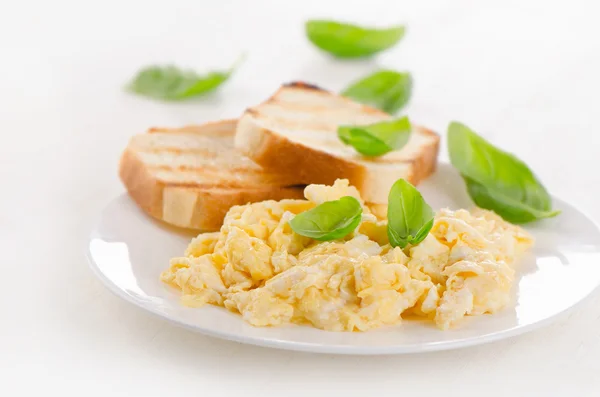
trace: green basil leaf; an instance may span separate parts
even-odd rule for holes
[[[338,126],[338,136],[342,142],[354,147],[356,151],[366,156],[380,156],[394,150],[402,148],[409,140],[412,128],[409,120],[406,116],[399,119],[361,126]]]
[[[395,182],[390,191],[388,199],[388,236],[391,246],[396,247],[404,248],[409,244],[416,245],[426,238],[433,225],[434,219],[434,213],[429,205],[426,203],[421,194],[412,184],[402,178]]]
[[[429,222],[425,223],[421,228],[409,242],[410,244],[415,245],[419,243],[425,239],[429,233],[433,226],[434,221],[433,214],[433,210],[432,213],[432,217]]]
[[[213,91],[226,81],[231,75],[241,60],[241,59],[229,70],[212,72],[202,75],[190,70],[182,69],[172,65],[164,66],[150,66],[141,70],[130,83],[128,87],[129,90],[140,95],[163,100],[180,100],[202,95]]]
[[[513,223],[524,223],[539,219],[556,216],[560,211],[552,211],[552,199],[544,187],[527,165],[515,156],[496,147],[478,135],[466,126],[457,122],[452,122],[448,129],[448,144],[450,159],[452,163],[464,177],[468,191],[475,204],[482,208],[494,211],[506,220]]]
[[[412,76],[408,73],[402,73],[390,70],[381,70],[351,84],[347,89],[342,92],[342,95],[361,103],[372,106],[388,113],[392,114],[397,112],[407,104],[410,98],[412,90]]]
[[[338,200],[325,202],[309,210],[296,215],[289,223],[293,231],[300,235],[312,238],[321,241],[327,241],[342,238],[357,228],[361,220],[362,214],[362,206],[356,198],[349,196],[344,196]]]
[[[321,49],[328,52],[337,57],[346,58],[366,57],[387,49],[393,46],[403,37],[405,30],[404,26],[397,26],[385,29],[378,29],[366,28],[341,22],[320,20],[313,20],[307,22],[305,27],[307,36],[311,42]]]
[[[516,224],[525,223],[540,219],[552,217],[558,215],[561,211],[540,211],[535,208],[528,206],[525,202],[516,201],[509,196],[505,195],[502,191],[496,190],[492,187],[487,187],[467,177],[463,177],[467,187],[468,192],[477,206],[481,208],[491,209],[500,214],[505,220]]]

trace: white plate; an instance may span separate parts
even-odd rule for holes
[[[181,306],[178,292],[158,281],[160,272],[166,269],[170,258],[182,255],[192,235],[164,226],[146,216],[125,194],[111,202],[102,213],[98,224],[91,234],[87,250],[91,268],[110,290],[131,303],[189,329],[213,336],[245,343],[287,349],[327,353],[354,354],[397,354],[449,349],[484,343],[519,334],[549,323],[552,319],[572,308],[590,294],[600,284],[600,232],[597,226],[583,214],[565,202],[555,199],[554,206],[564,212],[558,217],[527,226],[537,240],[533,251],[519,263],[512,304],[500,313],[466,318],[457,328],[442,332],[428,322],[410,320],[396,326],[362,333],[340,333],[323,331],[304,326],[290,326],[275,328],[255,328],[245,323],[240,316],[221,308],[210,306],[195,309]],[[451,167],[441,163],[437,173],[419,187],[426,199],[433,207],[468,208],[472,205],[459,177]]]

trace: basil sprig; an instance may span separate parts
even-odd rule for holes
[[[408,245],[416,245],[426,238],[433,225],[434,219],[434,213],[429,205],[426,203],[421,194],[412,184],[403,179],[400,179],[394,183],[389,193],[388,200],[388,237],[390,244],[394,247],[398,246],[403,249]]]
[[[359,126],[338,126],[338,136],[343,143],[353,146],[356,151],[366,156],[381,156],[391,151],[401,149],[409,140],[411,132],[411,125],[408,117],[403,117],[395,120],[379,122],[374,124]]]
[[[360,80],[353,83],[341,93],[343,95],[360,103],[372,106],[390,114],[394,114],[405,106],[408,102],[411,96],[412,88],[412,78],[410,73],[402,73],[390,70],[380,70]]]
[[[451,162],[463,176],[469,194],[477,206],[494,211],[507,221],[514,223],[525,223],[544,218],[554,217],[561,212],[552,210],[552,199],[544,187],[527,165],[515,156],[496,147],[478,135],[466,126],[457,122],[452,122],[448,128],[448,142],[449,154]]]
[[[206,94],[215,90],[226,81],[227,81],[243,58],[241,56],[237,63],[227,71],[216,71],[203,74],[199,74],[194,71],[180,68],[172,65],[160,66],[151,66],[141,69],[127,87],[130,91],[140,95],[162,100],[173,101],[186,99]]]
[[[360,203],[356,198],[349,196],[344,196],[338,200],[330,201],[321,204],[309,210],[296,215],[289,223],[293,231],[300,235],[315,239],[321,241],[326,241],[338,239],[343,237],[355,230],[361,221],[362,213],[362,208]]]
[[[305,27],[308,39],[315,45],[321,49],[339,58],[354,58],[370,56],[394,46],[403,36],[406,29],[402,26],[398,26],[382,29],[367,28],[341,22],[321,20],[313,20],[307,22]]]

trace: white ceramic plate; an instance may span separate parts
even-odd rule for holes
[[[578,210],[563,201],[555,199],[554,206],[563,211],[560,216],[527,226],[537,240],[533,251],[519,263],[515,285],[513,303],[500,313],[466,318],[457,328],[443,332],[428,322],[410,320],[396,326],[362,333],[340,333],[323,331],[304,326],[290,326],[275,328],[255,328],[245,323],[240,316],[221,308],[210,306],[195,309],[181,306],[178,292],[158,281],[160,272],[166,269],[170,258],[182,255],[192,235],[164,226],[146,216],[125,194],[111,202],[102,213],[99,222],[91,234],[87,250],[91,268],[110,290],[131,303],[182,326],[208,335],[250,344],[287,349],[327,353],[354,354],[385,354],[408,353],[458,348],[498,340],[529,331],[545,324],[572,308],[590,294],[600,284],[600,231],[594,223]],[[437,172],[419,187],[426,199],[434,209],[446,206],[452,208],[468,208],[472,206],[461,179],[451,167],[441,164]]]

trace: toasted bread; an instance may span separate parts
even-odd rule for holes
[[[342,143],[337,136],[337,126],[342,125],[363,125],[391,119],[391,115],[314,86],[303,83],[292,83],[283,86],[268,100],[257,106],[247,109],[238,122],[235,137],[235,147],[266,169],[285,173],[287,184],[307,184],[311,183],[330,184],[337,178],[345,178],[358,188],[366,202],[377,204],[386,204],[390,188],[397,179],[403,178],[416,185],[435,170],[439,148],[439,135],[425,128],[415,125],[408,143],[401,149],[376,158],[363,157],[351,147]]]
[[[275,172],[268,172],[233,148],[236,119],[206,124],[175,129],[153,128],[147,133],[133,136],[122,156],[120,163],[120,177],[130,195],[139,206],[153,217],[175,226],[205,231],[215,231],[219,229],[226,213],[232,206],[270,199],[303,198],[303,187],[284,186],[285,177]]]

